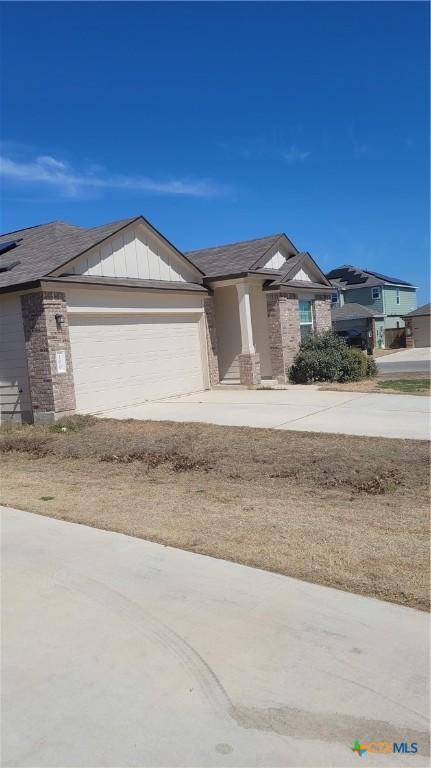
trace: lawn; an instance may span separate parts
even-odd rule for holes
[[[395,394],[409,394],[423,396],[429,396],[431,383],[429,376],[422,376],[417,373],[404,373],[402,374],[396,374],[397,378],[394,378],[394,374],[382,374],[374,378],[368,378],[357,382],[337,383],[328,383],[320,385],[320,389],[324,390],[347,391],[362,392],[366,393],[375,392],[383,392]]]
[[[378,387],[382,389],[388,389],[398,391],[404,393],[415,394],[424,392],[425,394],[430,392],[430,378],[413,378],[411,379],[390,379],[378,382],[377,383]]]
[[[423,609],[428,607],[429,561],[428,493],[429,449],[426,442],[182,423],[97,420],[91,418],[71,419],[66,426],[13,428],[0,431],[1,471],[0,501],[4,504],[71,521],[130,534],[150,540]]]

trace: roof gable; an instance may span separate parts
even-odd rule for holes
[[[146,221],[140,218],[104,240],[93,248],[64,265],[53,273],[55,276],[70,275],[80,275],[89,277],[126,278],[144,280],[191,282],[201,281],[202,277],[199,271],[162,237],[155,233],[154,229],[148,225]]]
[[[331,288],[331,284],[325,275],[308,252],[297,254],[297,257],[292,259],[287,262],[287,268],[280,282],[280,285],[299,283],[308,283],[317,284]]]
[[[296,248],[284,234],[277,234],[257,239],[242,241],[215,247],[187,252],[187,256],[202,269],[207,277],[213,277],[260,269],[264,267],[278,251],[287,256],[291,253],[297,253]]]
[[[181,260],[188,264],[194,275],[198,277],[202,274],[197,266],[179,251],[142,216],[136,216],[97,227],[87,228],[56,221],[10,233],[0,236],[0,245],[13,239],[19,241],[14,251],[14,258],[18,263],[11,269],[0,274],[0,289],[39,280],[44,277],[55,275],[78,256],[85,254],[105,241],[113,235],[120,232],[132,224],[142,222],[160,242]],[[0,254],[0,268],[4,259],[8,259],[9,254],[5,254],[3,258]]]

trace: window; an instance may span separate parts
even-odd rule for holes
[[[337,304],[338,302],[338,294],[336,293],[332,293],[331,296],[331,305],[333,306]]]
[[[399,305],[400,303],[400,291],[398,288],[396,291],[396,304]]]
[[[373,287],[372,290],[372,299],[379,299],[380,297],[380,287]]]
[[[313,322],[312,301],[299,299],[299,316],[300,330],[301,340],[305,339],[312,335],[313,331]]]

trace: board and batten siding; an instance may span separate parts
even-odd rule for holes
[[[15,420],[19,422],[24,421],[31,421],[32,409],[31,404],[27,364],[20,295],[12,294],[0,297],[0,421]]]
[[[268,261],[264,266],[264,268],[271,269],[277,269],[281,268],[284,264],[286,260],[284,255],[278,250]]]
[[[63,270],[66,274],[85,275],[99,277],[118,277],[181,282],[202,282],[197,271],[163,242],[150,233],[142,226],[138,226],[132,229],[127,229],[110,238],[84,255],[69,263]]]

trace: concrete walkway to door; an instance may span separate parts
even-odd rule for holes
[[[321,391],[315,386],[291,386],[282,390],[217,389],[113,410],[98,415],[122,419],[167,420],[187,422],[201,422],[235,426],[245,426],[295,430],[397,438],[429,439],[429,418],[430,404],[428,398],[419,396],[376,393],[370,394],[349,392]]]
[[[428,666],[428,615],[422,612],[111,532],[2,508],[2,700],[2,765],[16,768],[58,766],[91,767],[253,768],[313,766],[345,768],[358,765],[359,756],[351,751],[355,740],[418,743],[418,753],[394,756],[366,754],[365,766],[428,766],[427,743],[429,685]]]

